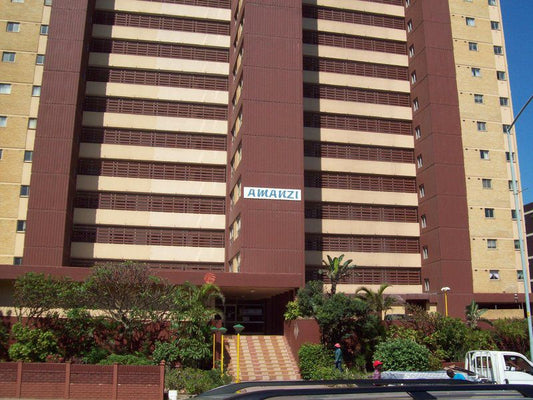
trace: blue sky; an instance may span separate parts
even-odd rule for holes
[[[502,11],[503,23],[505,38],[513,107],[516,116],[519,111],[533,93],[533,23],[531,17],[533,13],[533,0],[499,0]],[[525,204],[533,202],[533,101],[524,112],[515,125],[518,142],[518,151],[523,193],[523,200]]]

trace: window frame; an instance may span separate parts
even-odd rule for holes
[[[6,24],[6,32],[13,33],[19,33],[20,31],[20,22],[8,21]]]
[[[473,77],[482,77],[481,68],[477,67],[471,67],[471,73]]]
[[[474,27],[476,26],[475,22],[475,18],[473,17],[465,17],[465,21],[466,25],[470,27]]]
[[[3,51],[2,54],[2,62],[9,63],[15,63],[16,59],[16,52],[8,51]]]
[[[471,51],[476,51],[477,53],[478,49],[478,43],[476,42],[468,42],[470,52]]]

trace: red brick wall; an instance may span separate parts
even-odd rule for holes
[[[164,387],[164,366],[133,366],[115,365],[109,366],[76,364],[30,363],[0,363],[0,398],[76,399],[123,400],[134,398],[141,398],[145,400],[162,400]]]

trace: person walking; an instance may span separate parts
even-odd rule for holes
[[[343,357],[342,353],[341,346],[338,342],[334,345],[335,349],[335,368],[339,370],[341,372],[343,372],[342,365]]]
[[[373,362],[373,363],[374,370],[372,379],[381,379],[381,369],[383,364],[381,361],[377,360]]]

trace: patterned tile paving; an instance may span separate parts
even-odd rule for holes
[[[286,339],[283,336],[269,335],[254,336],[250,335],[241,335],[240,373],[241,381],[284,380],[301,380],[297,363],[289,349]],[[231,358],[228,368],[230,374],[236,377],[237,349],[236,336],[226,336],[226,349]]]

